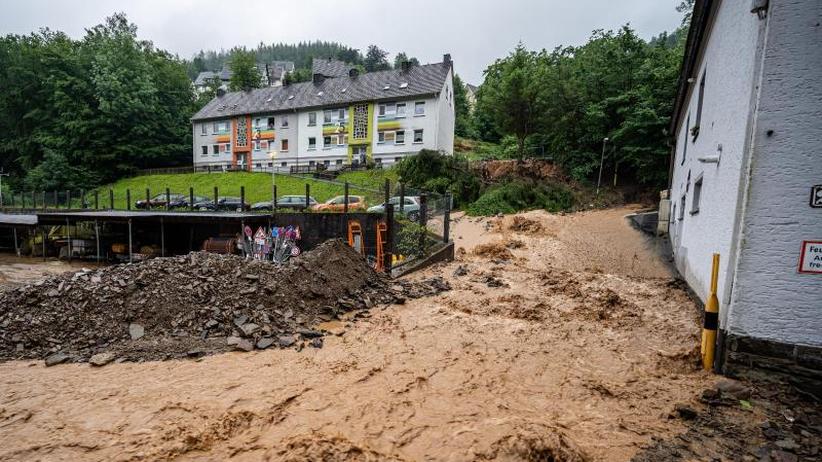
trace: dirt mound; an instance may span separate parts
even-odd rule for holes
[[[528,159],[523,161],[513,160],[493,160],[478,162],[472,166],[485,181],[492,182],[508,178],[525,178],[537,180],[553,179],[563,181],[568,181],[567,176],[563,170],[551,161],[536,159]]]
[[[535,234],[543,231],[543,225],[537,220],[517,215],[510,218],[512,219],[508,222],[506,226],[508,230],[520,233],[529,234]]]
[[[478,454],[477,460],[512,461],[543,462],[585,462],[591,460],[587,454],[575,446],[561,430],[543,425],[530,424],[520,428],[492,443],[490,452]]]
[[[478,245],[473,249],[473,254],[477,256],[487,258],[493,260],[510,260],[514,258],[514,256],[510,250],[506,242],[494,242],[490,243]]]
[[[393,287],[384,276],[374,271],[362,257],[341,241],[333,239],[283,265],[243,259],[237,256],[199,252],[177,257],[155,259],[132,265],[121,265],[53,277],[34,284],[0,292],[0,360],[48,357],[47,363],[87,360],[97,353],[109,353],[96,361],[159,359],[200,355],[230,349],[250,350],[272,346],[291,347],[323,335],[310,327],[331,320],[346,311],[371,308],[374,304],[400,302],[404,299],[445,290],[448,285],[435,283],[426,288],[399,285]],[[321,347],[321,341],[313,341],[312,346]]]
[[[399,461],[406,460],[399,457],[379,452],[364,446],[358,445],[341,436],[330,436],[318,434],[296,436],[285,442],[284,446],[273,460],[284,462],[313,461],[340,462],[352,461],[356,462]]]

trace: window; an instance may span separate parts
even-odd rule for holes
[[[682,156],[681,165],[684,165],[684,163],[686,159],[688,140],[688,133],[690,129],[690,114],[688,114],[686,119],[686,123],[685,132],[683,138],[684,142],[683,143],[683,152]]]
[[[288,128],[289,124],[288,118],[287,116],[283,116],[281,119],[281,127],[284,128]]]
[[[268,168],[272,168],[273,166],[273,162],[268,162],[267,165]]]
[[[339,109],[338,112],[338,119],[340,122],[344,122],[347,118],[347,110],[345,109]]]
[[[264,140],[260,142],[262,151],[263,150],[268,150],[269,146],[269,142]]]
[[[317,149],[316,148],[316,137],[309,137],[308,140],[308,149],[311,150]]]
[[[415,105],[415,116],[421,116],[425,114],[425,102],[416,102]]]
[[[704,70],[701,77],[699,87],[698,94],[697,109],[695,125],[693,129],[692,128],[693,141],[695,141],[699,134],[703,105],[705,84],[706,74],[706,70]]]
[[[289,147],[288,139],[284,139],[282,140],[281,141],[281,151],[285,152],[288,151]]]
[[[390,117],[396,115],[396,104],[392,103],[385,103],[379,105],[378,113],[379,117]]]
[[[281,165],[281,167],[287,167],[288,165],[288,163],[286,162],[282,162]]]
[[[332,122],[332,111],[330,110],[324,110],[323,114],[324,118],[324,124],[328,124]]]
[[[376,164],[380,164],[381,166],[382,162],[382,159],[380,158],[376,158],[375,161]]]
[[[404,138],[405,134],[405,131],[401,130],[402,131],[397,131],[395,137],[395,144],[404,144],[405,142]]]
[[[228,132],[229,130],[229,122],[214,122],[213,125],[213,133],[221,133]]]
[[[231,152],[230,143],[227,143],[223,145],[223,152],[228,153],[230,153]]]
[[[253,128],[255,129],[259,129],[261,128],[262,120],[261,118],[255,118],[253,124]]]
[[[393,143],[395,139],[395,132],[393,131],[386,131],[388,132],[384,132],[384,141],[389,143]]]
[[[268,117],[267,120],[267,125],[269,130],[271,130],[275,129],[275,117]]]
[[[324,166],[329,166],[330,164],[330,160],[324,160],[323,163]]]
[[[701,175],[694,183],[694,188],[692,200],[692,205],[690,213],[692,215],[699,213],[700,202],[701,196],[701,191],[703,183],[703,179]]]
[[[202,146],[202,155],[207,155],[208,153],[208,146],[204,146],[206,145]]]
[[[394,160],[394,162],[400,162],[402,159],[402,157],[395,157]]]
[[[331,147],[332,143],[332,137],[330,136],[325,136],[323,139],[323,143],[324,143],[323,147],[327,149]]]
[[[254,142],[253,149],[256,151],[260,151],[261,149],[261,143],[259,140],[255,140]]]
[[[684,218],[684,213],[686,200],[686,196],[687,195],[683,194],[680,199],[679,210],[678,220],[683,220]]]
[[[398,103],[396,106],[396,117],[405,117],[406,111],[406,104],[404,103]]]
[[[344,146],[347,142],[347,135],[342,135],[338,136],[338,146]]]
[[[414,130],[414,137],[413,142],[416,143],[422,143],[423,141],[423,130],[421,129],[417,129],[419,130]]]
[[[313,166],[315,165],[315,161],[311,160],[309,162],[309,166]]]
[[[342,159],[338,159],[337,161],[336,159],[336,165],[342,165],[343,162]]]
[[[218,133],[218,124],[217,122],[213,122],[212,127],[212,131],[214,134]]]
[[[216,144],[212,146],[212,153],[215,155],[219,154],[220,146],[221,145]]]
[[[308,115],[308,125],[311,126],[315,126],[316,124],[316,112],[310,112]]]
[[[385,132],[379,132],[378,135],[378,143],[384,143],[385,141]]]
[[[207,126],[204,122],[204,124],[201,124],[201,135],[206,135],[207,133]]]

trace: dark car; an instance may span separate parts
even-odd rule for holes
[[[282,209],[303,210],[307,208],[306,203],[305,195],[287,195],[277,198],[277,208]],[[271,201],[254,203],[251,207],[252,210],[263,211],[272,211],[272,205]],[[313,197],[309,196],[309,200],[308,207],[312,206],[318,203]]]
[[[144,200],[139,200],[135,202],[135,208],[140,209],[147,209],[161,207],[166,207],[166,201],[169,200],[169,207],[172,208],[181,206],[181,204],[186,203],[187,199],[185,195],[176,193],[170,193],[168,196],[164,193],[153,196],[148,201]]]
[[[212,200],[207,197],[203,196],[195,196],[197,195],[193,196],[193,204],[196,204],[211,201],[209,200]],[[185,196],[184,200],[179,203],[180,204],[175,206],[177,207],[188,208],[189,206],[189,201],[190,197],[189,196]]]
[[[207,200],[195,203],[194,208],[201,211],[241,211],[246,210],[250,207],[246,202],[244,205],[239,197],[223,196],[218,197],[217,204],[215,204],[213,200]]]

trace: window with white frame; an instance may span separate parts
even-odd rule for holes
[[[204,156],[208,154],[208,146],[205,145],[201,147],[202,149],[202,155]]]
[[[231,151],[231,147],[230,143],[227,143],[223,145],[223,152],[226,153],[230,153]]]
[[[275,129],[276,125],[276,118],[274,117],[268,117],[267,120],[267,127],[270,131],[271,130]]]
[[[207,124],[203,123],[202,125],[201,123],[201,135],[207,135]]]
[[[404,140],[405,134],[405,130],[401,130],[396,132],[395,140],[395,144],[404,144],[405,142],[405,138]]]
[[[311,126],[315,126],[316,124],[316,112],[310,112],[308,115],[308,125]]]
[[[405,117],[406,113],[406,103],[397,103],[396,106],[396,117]]]
[[[686,196],[687,195],[683,194],[680,199],[679,209],[678,220],[682,220],[684,219],[684,215],[686,200]]]
[[[340,146],[344,146],[347,142],[347,135],[339,135],[337,138],[337,145]]]
[[[387,118],[392,117],[396,115],[396,107],[397,107],[395,103],[384,103],[379,105],[378,112],[378,116],[381,118]]]
[[[385,132],[379,132],[378,135],[378,143],[382,144],[383,143],[385,142]]]
[[[288,162],[281,162],[281,167],[286,167],[288,166]]]
[[[283,152],[287,152],[289,148],[289,144],[288,139],[282,139],[281,142],[281,151]]]
[[[261,149],[261,144],[260,140],[255,140],[254,143],[253,147],[254,151],[260,151]]]
[[[329,109],[323,111],[323,120],[324,124],[328,124],[332,122],[332,111]]]
[[[414,129],[414,134],[413,143],[423,143],[423,130],[421,129],[416,129],[415,131]]]
[[[323,147],[324,149],[328,149],[331,148],[332,144],[332,136],[324,136],[323,141]]]
[[[220,146],[221,145],[215,144],[212,147],[212,153],[213,155],[217,155],[219,154]]]
[[[421,116],[425,114],[425,103],[426,102],[422,101],[420,102],[416,102],[415,105],[415,116]]]
[[[316,148],[316,137],[309,137],[308,140],[308,149],[311,150],[315,150]]]
[[[213,125],[213,133],[221,133],[228,132],[229,130],[229,122],[225,121],[221,121],[223,122],[214,122]]]
[[[337,121],[340,122],[345,122],[347,119],[347,110],[343,108],[342,108],[338,110],[338,114]]]
[[[342,165],[343,161],[342,159],[337,159],[335,163],[337,165]]]
[[[703,184],[703,178],[700,174],[700,176],[694,183],[694,187],[692,199],[692,205],[690,213],[692,215],[699,213],[701,196],[701,192]]]
[[[282,116],[281,119],[281,127],[284,128],[288,128],[289,124],[288,116]]]

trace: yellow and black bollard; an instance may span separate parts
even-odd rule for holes
[[[703,369],[707,370],[711,370],[713,366],[718,325],[719,323],[719,305],[717,295],[717,290],[719,267],[719,260],[720,256],[717,252],[713,254],[710,293],[705,307],[703,329],[702,334],[701,353]]]

